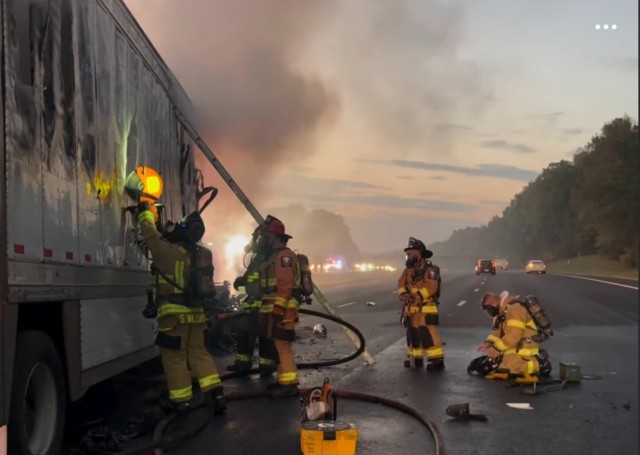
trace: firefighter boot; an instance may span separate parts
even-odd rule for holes
[[[271,391],[271,396],[274,398],[278,398],[298,396],[299,395],[298,384],[281,384],[276,382],[276,383],[267,384],[266,388]]]
[[[221,414],[225,412],[227,407],[225,398],[223,392],[223,386],[218,386],[209,391],[205,393],[205,400],[208,406],[212,409],[214,414]]]
[[[427,367],[426,367],[428,371],[439,371],[444,369],[445,365],[443,359],[436,359],[428,362]]]
[[[496,369],[496,370],[484,376],[485,378],[486,379],[491,380],[495,379],[506,380],[509,378],[509,370],[503,369]]]
[[[415,368],[418,369],[422,368],[424,365],[424,360],[421,358],[415,358],[414,361]]]
[[[523,374],[525,375],[519,375],[514,378],[515,382],[519,384],[534,384],[538,382],[538,376],[536,375],[531,375],[527,373]]]
[[[187,413],[193,406],[192,400],[181,402],[170,401],[166,410],[172,413],[181,414]]]
[[[252,365],[250,364],[252,363],[244,362],[237,362],[237,361],[233,364],[228,366],[227,369],[228,371],[242,373],[248,374],[251,370]]]
[[[259,368],[259,372],[260,378],[267,379],[267,378],[271,378],[276,369],[274,366],[266,365],[260,365]]]

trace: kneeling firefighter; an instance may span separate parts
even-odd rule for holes
[[[547,352],[539,348],[539,342],[546,340],[545,332],[540,329],[531,314],[525,301],[534,297],[530,296],[526,298],[518,296],[512,296],[506,290],[499,295],[491,293],[485,294],[481,301],[481,307],[493,320],[493,328],[483,344],[478,347],[478,351],[487,351],[486,358],[475,359],[468,369],[479,371],[486,379],[505,379],[514,378],[517,382],[528,383],[537,382],[539,373],[546,375],[550,373],[551,366]],[[552,330],[546,330],[552,335]]]
[[[423,366],[425,354],[428,361],[427,370],[442,370],[444,366],[444,353],[442,347],[442,342],[437,327],[439,320],[437,301],[435,297],[439,295],[440,277],[437,268],[428,260],[433,254],[420,240],[410,237],[407,246],[404,250],[406,254],[406,267],[398,281],[398,295],[403,304],[402,318],[401,322],[407,329],[407,356],[414,361],[414,365],[419,368]],[[406,361],[404,365],[409,366],[411,361]]]
[[[246,296],[241,305],[242,309],[248,312],[247,315],[235,320],[237,351],[234,364],[227,368],[232,371],[245,372],[251,371],[255,344],[257,339],[259,345],[259,361],[258,359],[260,377],[265,378],[271,377],[279,362],[277,351],[273,340],[267,336],[266,332],[259,330],[260,318],[259,313],[269,313],[273,311],[266,305],[262,306],[263,293],[261,289],[259,269],[272,252],[259,249],[257,244],[260,234],[260,226],[253,233],[251,243],[245,247],[245,252],[251,255],[250,261],[244,274],[236,278],[233,284],[234,289],[245,287]]]
[[[137,207],[140,232],[152,256],[152,272],[155,276],[155,305],[158,328],[156,343],[159,347],[169,393],[170,400],[177,411],[188,410],[193,397],[190,369],[194,372],[206,401],[216,414],[224,412],[226,406],[220,377],[214,360],[205,348],[205,332],[208,323],[214,325],[217,320],[215,287],[213,283],[213,269],[211,252],[198,244],[206,231],[199,211],[193,212],[176,224],[168,224],[161,234],[156,227],[154,217],[147,202],[140,202]],[[147,313],[146,318],[154,315]]]
[[[300,291],[301,285],[301,274],[298,256],[290,249],[286,245],[291,236],[286,234],[284,224],[278,219],[268,214],[264,222],[259,228],[260,236],[257,247],[259,251],[264,251],[265,259],[259,267],[259,276],[262,295],[262,305],[259,313],[261,333],[273,341],[277,351],[279,362],[277,369],[277,383],[268,384],[268,388],[279,389],[277,393],[281,395],[294,395],[298,394],[299,377],[292,347],[292,343],[295,338],[295,325],[298,321],[298,313],[301,297]]]

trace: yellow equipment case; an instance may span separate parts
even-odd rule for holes
[[[317,420],[302,422],[300,429],[300,436],[302,455],[355,455],[358,434],[355,426],[349,423],[334,421],[326,421]]]

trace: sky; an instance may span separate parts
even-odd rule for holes
[[[576,149],[587,144],[606,122],[626,114],[638,120],[638,2],[634,0],[324,0],[318,3],[287,0],[124,0],[201,113],[200,132],[246,194],[264,216],[292,203],[311,209],[325,209],[342,215],[362,252],[383,252],[404,247],[409,236],[421,237],[427,244],[447,239],[454,229],[485,224],[494,216],[500,215],[511,199],[552,162],[571,159]],[[250,232],[252,220],[223,181],[210,169],[205,175],[221,190],[206,219],[224,237]]]

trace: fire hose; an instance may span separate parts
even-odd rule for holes
[[[170,423],[183,414],[172,413],[159,422],[155,429],[152,442],[124,451],[118,452],[118,455],[141,455],[145,454],[164,455],[164,451],[169,449],[194,436],[204,429],[211,419],[211,413],[197,425],[171,435],[162,435]],[[441,434],[436,426],[432,421],[415,409],[401,402],[379,396],[344,390],[333,390],[336,397],[356,400],[385,405],[405,413],[416,419],[429,431],[433,438],[435,447],[435,455],[443,455],[443,443]],[[327,319],[342,325],[349,329],[357,336],[360,345],[355,352],[344,358],[326,361],[302,363],[296,365],[300,369],[316,368],[326,366],[331,366],[347,362],[356,358],[365,351],[365,340],[363,335],[356,327],[340,318],[327,314],[301,308],[300,313]],[[233,401],[260,398],[272,398],[272,392],[268,390],[260,390],[240,393],[232,393],[225,395],[226,401]],[[222,381],[228,380],[237,377],[258,373],[260,369],[256,368],[245,372],[232,372],[220,376]],[[193,407],[186,412],[191,413],[207,406],[205,402]],[[306,389],[299,389],[302,395]]]

